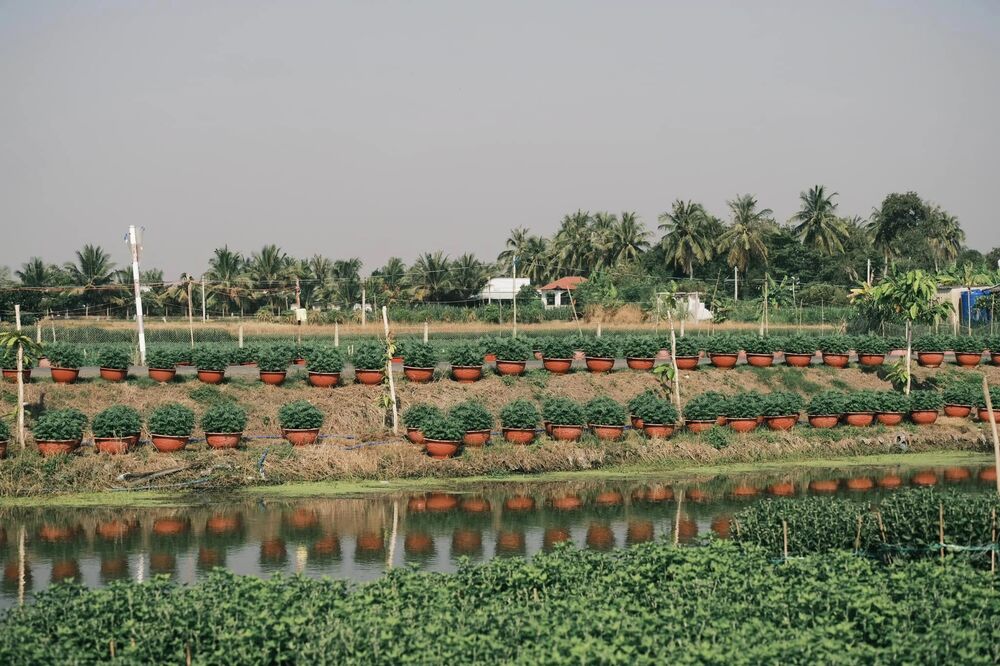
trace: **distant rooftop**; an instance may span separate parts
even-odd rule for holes
[[[563,290],[570,291],[574,290],[581,284],[586,281],[586,277],[576,276],[567,276],[549,283],[539,288],[539,291]]]

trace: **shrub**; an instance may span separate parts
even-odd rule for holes
[[[309,371],[319,373],[340,373],[343,368],[343,356],[338,348],[326,345],[318,345],[311,351],[307,361]]]
[[[626,412],[624,408],[621,404],[609,397],[605,396],[599,396],[589,401],[585,406],[585,414],[587,422],[591,424],[606,426],[618,426],[623,425],[626,419]]]
[[[927,410],[936,411],[940,409],[943,405],[942,395],[938,391],[928,390],[919,390],[910,392],[909,401],[909,407],[910,411],[923,411]]]
[[[764,404],[761,395],[755,391],[747,391],[734,394],[726,400],[725,409],[724,413],[729,418],[737,419],[756,418],[763,414],[763,408]]]
[[[207,345],[195,349],[192,358],[194,363],[198,370],[209,371],[224,371],[230,362],[229,354],[221,347],[213,345]],[[167,434],[165,433],[156,433],[159,434]]]
[[[497,354],[501,338],[500,336],[485,336],[479,338],[476,343],[482,355],[491,354]]]
[[[448,411],[448,418],[461,425],[465,431],[470,431],[487,430],[492,429],[494,422],[493,416],[479,401],[473,400],[468,400],[455,405]]]
[[[627,358],[654,358],[658,353],[661,347],[659,340],[653,336],[647,335],[630,335],[623,338],[621,346],[623,355]]]
[[[854,345],[855,350],[858,354],[879,355],[883,355],[888,353],[889,349],[889,345],[886,339],[875,335],[858,336],[855,340]]]
[[[545,359],[571,359],[574,355],[574,346],[568,338],[562,337],[551,337],[543,341],[542,352]]]
[[[176,364],[180,364],[185,363],[189,364],[193,362],[194,354],[194,350],[185,344],[175,344],[170,347]]]
[[[849,353],[851,346],[851,340],[848,336],[838,335],[822,336],[819,341],[819,347],[821,352],[825,354],[845,354]]]
[[[448,359],[452,366],[461,367],[478,367],[483,365],[483,354],[481,348],[477,345],[464,343],[452,346],[448,353]]]
[[[173,369],[177,362],[177,355],[171,347],[155,347],[148,350],[146,356],[146,361],[147,367],[154,369]]]
[[[33,434],[36,440],[44,441],[77,440],[82,439],[83,433],[87,420],[82,413],[75,409],[59,409],[44,412],[38,419],[33,429]]]
[[[10,431],[9,427],[5,421],[0,420],[0,442],[5,442],[9,440],[10,435]]]
[[[441,416],[442,412],[435,406],[425,403],[415,403],[402,412],[402,418],[404,425],[409,428],[421,429],[428,418],[434,416]]]
[[[77,369],[83,366],[84,362],[84,356],[77,346],[68,344],[51,344],[46,350],[46,354],[53,368]]]
[[[983,338],[976,336],[952,336],[950,346],[951,350],[957,353],[982,354],[986,347],[986,343]]]
[[[542,416],[544,420],[556,425],[561,425],[580,426],[585,425],[585,416],[583,408],[576,402],[570,399],[561,397],[553,397],[546,400],[543,405],[543,411]]]
[[[433,345],[414,341],[410,341],[402,344],[402,356],[404,366],[415,368],[432,368],[436,366],[437,362],[437,351]]]
[[[384,370],[386,363],[386,347],[381,341],[367,340],[359,343],[355,348],[352,359],[354,367],[361,370]]]
[[[220,403],[209,408],[203,415],[201,421],[201,428],[206,433],[241,433],[245,430],[247,422],[247,412],[241,407],[233,403]]]
[[[648,389],[630,399],[627,403],[628,412],[632,415],[636,415],[643,404],[647,402],[659,399],[659,397],[657,393],[651,389]]]
[[[783,346],[783,351],[787,354],[814,354],[818,347],[816,338],[800,335],[792,335],[787,338]]]
[[[194,426],[195,416],[193,411],[187,407],[176,403],[166,403],[153,410],[148,419],[148,427],[151,434],[180,437],[190,436]]]
[[[810,416],[841,416],[845,411],[845,403],[846,397],[843,392],[834,390],[828,390],[816,394],[811,398],[807,406],[807,414]]]
[[[942,352],[947,351],[950,346],[951,342],[950,336],[928,334],[919,336],[913,340],[912,347],[913,351],[918,352]]]
[[[678,413],[676,408],[670,401],[663,399],[654,398],[642,403],[635,415],[642,420],[645,424],[662,425],[668,425],[676,423],[678,419]]]
[[[110,345],[101,349],[97,358],[98,367],[119,370],[127,370],[131,360],[131,355],[128,349],[122,346]]]
[[[906,413],[909,409],[909,401],[906,395],[893,391],[881,391],[876,393],[877,399],[877,412],[882,413]]]
[[[278,413],[279,423],[282,429],[297,430],[317,429],[322,426],[324,419],[323,413],[314,405],[306,400],[297,400],[283,404]]]
[[[466,431],[464,427],[455,420],[440,414],[427,416],[421,429],[426,439],[444,441],[458,441],[462,439]]]
[[[992,404],[993,410],[1000,410],[1000,387],[996,386],[992,386],[989,390],[990,399]],[[984,394],[983,393],[980,389],[976,394],[975,405],[976,407],[984,409],[987,407]]]
[[[288,348],[283,346],[273,346],[262,349],[258,357],[258,363],[260,371],[269,372],[285,372],[293,360]]]
[[[709,391],[694,396],[688,401],[683,410],[686,419],[698,421],[714,421],[723,413],[725,406],[726,396],[720,393],[713,391]]]
[[[232,359],[235,364],[239,365],[257,363],[260,351],[256,345],[246,345],[243,347],[237,347],[232,354]]]
[[[92,431],[94,436],[100,438],[119,438],[139,434],[142,428],[142,419],[138,411],[131,407],[124,405],[116,405],[99,412],[94,418],[92,424]]]
[[[315,346],[314,344],[307,342],[303,342],[289,347],[291,351],[289,355],[292,360],[303,359],[307,359]]]
[[[988,350],[992,353],[996,354],[1000,354],[1000,335],[994,335],[987,337],[985,343]]]
[[[956,381],[947,386],[942,393],[942,397],[945,404],[970,406],[977,405],[976,400],[982,396],[981,387],[977,384],[969,382],[960,381]]]
[[[741,345],[741,339],[737,336],[725,334],[714,334],[709,337],[707,345],[707,351],[711,354],[734,354],[739,353]]]
[[[744,350],[748,354],[773,354],[777,347],[774,339],[768,336],[748,335],[742,338],[741,344]]]
[[[511,338],[505,337],[498,339],[496,347],[496,352],[498,360],[505,361],[526,361],[532,356],[532,349],[531,342],[522,338]]]
[[[889,350],[905,350],[907,346],[905,337],[901,336],[887,336],[886,340]]]
[[[500,419],[501,423],[504,428],[533,429],[538,425],[539,419],[539,413],[534,403],[528,400],[522,399],[511,401],[500,410]]]
[[[675,341],[676,357],[690,357],[699,356],[702,346],[698,338],[691,336],[676,337]],[[667,349],[670,348],[668,342]]]
[[[768,394],[763,397],[763,414],[766,416],[785,416],[798,415],[802,410],[804,406],[804,400],[799,394],[791,392],[777,391]]]
[[[595,358],[613,358],[617,356],[617,346],[612,338],[607,336],[599,337],[590,337],[584,340],[582,347],[586,357]]]
[[[4,349],[0,356],[0,368],[7,370],[16,370],[17,366],[17,349],[16,346]],[[23,369],[30,369],[35,367],[35,359],[25,352],[22,361],[22,365]]]
[[[879,395],[873,391],[863,390],[848,393],[845,397],[844,404],[844,413],[866,413],[878,411],[880,403]]]

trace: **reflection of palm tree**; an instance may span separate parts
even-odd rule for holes
[[[432,300],[441,300],[447,292],[449,283],[449,260],[441,250],[433,253],[425,253],[418,258],[413,265],[411,272],[411,285],[416,299],[425,301]]]
[[[800,192],[801,208],[791,219],[798,223],[793,229],[794,234],[806,245],[811,246],[821,253],[830,256],[836,253],[843,252],[846,233],[842,222],[836,215],[837,204],[833,203],[833,197],[838,195],[835,191],[827,196],[824,185],[817,185],[804,192]]]
[[[661,223],[658,228],[665,232],[661,242],[668,260],[680,267],[693,279],[694,265],[703,263],[711,259],[713,252],[712,238],[709,234],[709,216],[700,203],[678,199],[673,203],[671,213],[664,212],[658,217]]]
[[[728,249],[728,265],[746,273],[752,260],[757,259],[767,260],[767,247],[765,242],[774,224],[771,209],[757,209],[757,199],[747,193],[727,202],[732,213],[732,223],[726,230],[720,240],[723,247]]]

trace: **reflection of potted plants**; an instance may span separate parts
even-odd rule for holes
[[[166,347],[155,347],[148,350],[146,356],[147,370],[149,378],[160,383],[164,383],[172,381],[176,374],[176,358],[171,349]]]
[[[585,340],[583,344],[586,365],[588,370],[593,373],[601,373],[608,372],[613,369],[617,350],[615,343],[609,337],[592,337]]]
[[[83,436],[83,431],[87,423],[87,417],[78,410],[69,408],[43,412],[37,421],[33,429],[33,433],[39,453],[45,457],[61,454],[68,454],[73,452],[78,448]]]
[[[675,339],[674,345],[676,352],[674,361],[679,370],[694,370],[698,368],[701,352],[701,346],[697,340],[693,337],[680,337]]]
[[[504,406],[500,413],[500,418],[503,436],[507,441],[517,444],[531,444],[535,438],[535,430],[538,424],[539,416],[538,410],[530,400],[519,399],[511,402]]]
[[[913,340],[912,347],[913,351],[917,353],[917,361],[920,366],[924,367],[937,368],[943,363],[945,353],[950,345],[950,341],[945,336],[929,334],[920,336]]]
[[[318,440],[320,429],[324,420],[322,412],[310,402],[305,400],[299,400],[286,403],[279,409],[278,417],[283,437],[295,446],[314,444]]]
[[[482,352],[478,346],[470,343],[460,343],[451,347],[448,353],[448,359],[451,364],[451,370],[452,378],[460,383],[471,383],[479,380],[482,376]]]
[[[192,410],[177,403],[166,403],[153,410],[148,419],[148,427],[153,446],[160,452],[173,452],[183,450],[189,441],[194,427],[195,416]]]
[[[358,344],[354,351],[352,359],[355,370],[355,378],[357,382],[366,385],[376,385],[382,383],[386,364],[386,347],[380,342],[369,340]]]
[[[124,454],[137,443],[142,425],[141,417],[138,411],[131,407],[124,405],[114,405],[97,414],[94,418],[92,424],[92,430],[96,450],[101,453],[114,454]]]
[[[258,357],[259,377],[264,384],[276,386],[281,384],[285,381],[287,374],[287,369],[292,360],[289,356],[287,348],[283,346],[277,345],[271,347],[267,347],[260,352]]]
[[[738,338],[734,336],[725,334],[715,334],[710,337],[707,345],[710,361],[714,367],[726,369],[736,366],[740,349],[740,342]]]
[[[549,423],[549,434],[553,439],[567,441],[576,441],[582,436],[585,422],[585,415],[581,406],[571,399],[560,397],[552,397],[544,402],[542,419]]]
[[[745,433],[754,430],[758,424],[758,419],[763,413],[763,401],[759,393],[755,391],[747,391],[734,394],[727,399],[725,405],[725,413],[729,427],[740,433]]]
[[[790,430],[798,423],[800,413],[804,405],[802,397],[795,393],[779,391],[775,391],[765,396],[762,404],[765,421],[769,429],[781,431]]]
[[[444,459],[452,457],[457,454],[461,440],[464,434],[464,429],[461,424],[443,415],[438,414],[429,417],[424,421],[422,430],[425,438],[425,450],[433,459]]]
[[[776,343],[774,339],[768,336],[750,335],[743,338],[742,345],[746,355],[747,363],[754,367],[769,367],[773,365]]]
[[[725,404],[725,396],[716,392],[707,392],[693,396],[684,407],[683,412],[688,430],[694,433],[703,432],[717,425]]]
[[[965,418],[969,416],[981,392],[979,386],[970,382],[956,381],[946,387],[942,394],[945,415],[954,418]]]
[[[565,374],[569,372],[571,368],[574,355],[574,351],[573,346],[570,340],[562,337],[552,337],[545,340],[542,345],[543,365],[544,369],[554,374]]]
[[[884,338],[873,335],[865,335],[857,338],[854,344],[855,350],[858,356],[858,360],[861,365],[867,367],[874,367],[882,365],[889,350],[888,342]]]
[[[337,386],[343,367],[343,357],[340,351],[336,347],[321,345],[312,349],[307,360],[308,380],[313,387],[328,388]]]
[[[406,433],[407,439],[414,444],[423,444],[425,440],[422,430],[424,424],[428,418],[434,417],[442,415],[441,411],[435,406],[424,403],[417,403],[405,409],[402,415],[402,419],[407,432]]]
[[[910,392],[909,399],[910,420],[919,425],[925,425],[934,423],[937,420],[939,411],[943,405],[943,400],[940,392],[929,390],[919,390]]]
[[[633,370],[647,371],[653,368],[660,349],[660,343],[655,337],[647,335],[633,335],[625,337],[622,341],[622,352],[626,359],[627,366]]]
[[[448,418],[462,426],[464,432],[462,440],[466,446],[481,447],[489,442],[494,420],[489,411],[479,402],[475,400],[469,400],[457,404],[448,411]]]
[[[522,338],[499,338],[496,344],[496,369],[498,374],[518,376],[524,373],[527,361],[532,353],[530,342]]]
[[[215,449],[236,448],[240,442],[247,423],[247,413],[243,408],[233,403],[225,402],[210,407],[203,415],[201,421],[201,427],[206,437],[206,442],[210,447]]]
[[[607,396],[599,396],[589,401],[585,406],[585,412],[587,423],[595,435],[600,439],[606,441],[617,441],[622,437],[624,430],[624,423],[626,419],[626,410],[621,404]]]
[[[84,362],[83,354],[74,346],[66,344],[53,344],[47,348],[47,356],[51,365],[50,371],[52,380],[56,383],[65,384],[75,383],[79,375],[80,369]]]
[[[786,365],[794,367],[806,367],[810,365],[817,349],[817,345],[815,339],[800,335],[794,335],[787,338],[783,345],[783,353]]]
[[[995,421],[1000,422],[1000,387],[994,386],[989,389],[990,400],[992,405],[993,416]],[[989,422],[990,418],[990,412],[987,408],[984,395],[980,392],[977,397],[976,402],[978,419],[983,422]]]
[[[904,416],[908,409],[909,403],[907,397],[903,394],[892,391],[881,391],[877,393],[876,406],[876,418],[881,425],[894,426],[902,422]]]
[[[642,401],[637,408],[637,415],[643,423],[642,430],[649,438],[667,439],[673,433],[678,417],[678,413],[676,407],[668,401],[654,397],[653,399]]]
[[[209,384],[219,384],[224,380],[226,368],[229,362],[228,354],[219,346],[209,345],[195,349],[192,357],[197,369],[197,376],[200,381]]]
[[[957,364],[962,367],[972,367],[976,366],[981,362],[984,349],[985,349],[985,341],[981,338],[977,336],[954,336],[950,345],[955,354]]]
[[[97,357],[100,376],[103,380],[111,382],[119,382],[124,381],[127,377],[128,369],[130,361],[130,354],[128,350],[121,346],[113,345],[109,345],[100,350]]]
[[[823,363],[828,366],[838,368],[842,368],[847,367],[849,360],[849,355],[851,344],[849,337],[841,335],[832,335],[822,337],[819,342]]]
[[[836,426],[844,413],[845,401],[845,396],[841,391],[829,390],[815,394],[808,403],[807,410],[810,425],[815,428],[832,428]]]
[[[419,342],[407,342],[402,345],[403,372],[407,380],[416,383],[426,383],[433,379],[434,371],[437,361],[437,352],[432,345]]]
[[[0,357],[0,368],[2,372],[3,379],[9,383],[17,383],[17,348],[15,346],[4,350]],[[29,354],[25,353],[22,360],[22,378],[24,383],[29,383],[31,378],[31,370],[35,365],[34,359]]]
[[[862,390],[850,393],[845,396],[844,407],[844,418],[847,425],[858,427],[866,427],[872,425],[875,419],[875,414],[878,409],[880,400],[878,395],[871,391]]]

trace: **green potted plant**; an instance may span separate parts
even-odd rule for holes
[[[287,369],[293,360],[287,347],[280,345],[263,348],[258,355],[259,378],[264,384],[276,386],[282,384],[287,376]]]
[[[632,335],[622,338],[622,352],[626,359],[627,366],[632,370],[647,371],[653,368],[660,349],[660,342],[656,337],[649,335]]]
[[[647,389],[629,400],[626,404],[631,422],[632,427],[637,430],[641,430],[643,427],[642,419],[638,416],[641,406],[646,402],[659,399],[657,393],[651,389]]]
[[[307,342],[299,342],[293,347],[291,347],[292,350],[290,356],[294,365],[302,366],[306,366],[307,360],[315,345]]]
[[[282,434],[285,439],[295,446],[300,446],[313,444],[318,440],[320,429],[324,421],[323,413],[314,405],[306,400],[297,400],[286,403],[279,408],[278,416]]]
[[[986,340],[986,346],[990,354],[990,362],[994,365],[1000,365],[1000,335],[991,335]]]
[[[981,422],[990,422],[990,412],[982,391],[980,390],[976,398],[977,416]],[[1000,422],[1000,387],[992,386],[989,390],[990,401],[992,406],[993,417],[995,422]]]
[[[895,426],[902,422],[904,415],[909,411],[909,401],[907,397],[901,393],[891,391],[877,391],[877,403],[876,418],[880,424],[888,426]]]
[[[88,418],[78,410],[69,408],[46,411],[38,418],[33,429],[33,434],[39,453],[44,457],[72,453],[79,447]]]
[[[874,367],[882,365],[889,350],[889,345],[886,339],[875,335],[866,335],[856,338],[854,345],[858,358],[859,363],[863,366],[868,367]]]
[[[844,419],[847,425],[858,427],[866,427],[872,425],[875,420],[875,415],[879,407],[879,397],[874,391],[860,390],[846,394],[843,407],[844,411]]]
[[[477,343],[482,354],[481,363],[494,363],[497,359],[497,353],[500,336],[486,336],[479,339]]]
[[[310,350],[307,360],[307,375],[310,385],[321,388],[328,388],[337,386],[339,382],[344,363],[342,354],[338,348],[326,345],[317,345]]]
[[[194,350],[186,344],[171,344],[170,346],[176,366],[193,366]]]
[[[462,425],[447,416],[439,414],[428,416],[423,423],[423,431],[425,438],[425,450],[431,458],[440,460],[454,457],[458,452],[464,432]]]
[[[752,431],[757,427],[759,418],[763,415],[763,399],[757,391],[743,391],[730,396],[725,402],[725,415],[729,426],[737,432],[744,433]]]
[[[525,372],[526,364],[532,353],[531,342],[522,338],[505,337],[497,339],[496,350],[496,371],[503,376],[509,375],[518,376]]]
[[[912,347],[913,351],[916,352],[918,364],[923,367],[936,368],[940,366],[943,362],[945,354],[951,342],[947,336],[930,334],[919,336],[913,340]]]
[[[843,392],[834,390],[828,390],[813,395],[808,404],[806,409],[810,425],[815,428],[833,428],[838,424],[845,411],[845,396]]]
[[[659,439],[665,439],[670,437],[674,431],[678,416],[677,408],[667,400],[655,397],[649,400],[644,400],[638,405],[636,414],[642,423],[642,430],[647,437]]]
[[[6,457],[7,450],[10,437],[10,431],[9,427],[5,421],[0,420],[0,459]]]
[[[150,379],[160,383],[164,383],[172,381],[176,374],[176,355],[171,347],[163,346],[158,347],[153,347],[148,350],[146,356],[147,372]]]
[[[843,368],[848,366],[851,345],[851,341],[848,336],[840,335],[830,335],[820,338],[819,345],[822,356],[823,363],[828,366],[838,368]]]
[[[205,345],[194,350],[192,358],[197,370],[197,378],[204,383],[211,384],[220,384],[224,379],[226,369],[229,363],[229,355],[221,346],[213,345]]]
[[[710,336],[707,345],[708,354],[712,365],[718,368],[728,369],[734,367],[738,360],[740,348],[740,339],[736,336],[725,334],[715,334]]]
[[[478,400],[467,400],[453,406],[448,413],[449,418],[460,425],[464,431],[462,441],[466,446],[481,447],[489,442],[494,422],[492,414]]]
[[[47,357],[50,363],[50,371],[53,382],[63,384],[70,384],[75,382],[79,375],[80,369],[84,363],[84,357],[82,353],[76,346],[68,344],[51,344],[47,349]]]
[[[802,397],[795,393],[783,391],[774,391],[763,397],[762,411],[765,418],[765,422],[769,429],[781,431],[789,430],[797,424],[804,404]]]
[[[974,383],[966,381],[954,381],[946,387],[942,393],[942,398],[944,402],[944,412],[946,416],[957,418],[965,418],[969,416],[981,391],[980,387]]]
[[[217,449],[236,448],[241,440],[247,424],[247,413],[241,406],[230,402],[223,402],[210,407],[203,415],[201,421],[201,427],[206,437],[206,443],[212,448]]]
[[[617,352],[617,347],[614,341],[608,336],[600,337],[588,337],[583,342],[583,347],[587,369],[592,373],[603,373],[608,372],[613,369]]]
[[[352,359],[355,371],[355,378],[357,382],[366,385],[377,385],[382,383],[384,375],[387,356],[386,347],[381,341],[367,340],[359,343],[355,349]]]
[[[544,340],[542,345],[543,365],[544,369],[554,374],[565,374],[569,372],[571,368],[574,355],[574,349],[572,343],[568,338],[562,337],[551,337]]]
[[[701,344],[698,339],[692,336],[685,336],[681,337],[676,337],[674,342],[675,352],[674,362],[679,370],[697,370],[699,363],[702,349]]]
[[[2,369],[2,375],[4,380],[9,383],[17,383],[17,348],[14,346],[4,349],[0,356],[0,369]],[[22,359],[22,379],[25,384],[29,383],[31,378],[31,369],[35,367],[35,360],[30,354],[24,353]]]
[[[166,403],[154,409],[147,421],[149,431],[152,444],[159,452],[173,452],[183,450],[189,442],[194,427],[195,419],[194,412],[187,407],[176,403]]]
[[[138,411],[131,407],[124,405],[115,405],[98,413],[94,418],[92,424],[92,430],[96,450],[101,453],[112,454],[123,454],[128,452],[131,447],[137,444],[142,426],[142,419]]]
[[[918,425],[925,425],[934,423],[938,417],[939,411],[943,405],[943,399],[939,392],[932,390],[918,390],[910,392],[909,401],[910,418],[912,422]]]
[[[576,441],[582,436],[585,423],[585,416],[583,408],[576,402],[568,398],[558,397],[552,397],[544,402],[542,418],[549,423],[548,429],[551,437],[557,440],[568,441]]]
[[[769,367],[773,364],[776,347],[776,341],[769,336],[749,335],[742,340],[742,346],[746,355],[747,363],[754,367]]]
[[[976,336],[953,336],[951,344],[951,348],[954,352],[957,364],[962,367],[976,367],[982,360],[983,353],[986,347],[986,343],[983,338]]]
[[[406,341],[402,345],[403,372],[407,380],[416,383],[426,383],[432,381],[437,361],[437,351],[432,344],[414,341]]]
[[[615,441],[620,440],[624,432],[624,424],[627,416],[625,408],[618,402],[607,396],[598,396],[587,402],[584,408],[587,424],[598,439],[605,441]]]
[[[802,335],[791,335],[785,341],[783,347],[783,354],[786,365],[794,367],[806,367],[810,365],[818,347],[816,339]]]
[[[248,344],[242,347],[238,347],[234,350],[232,359],[234,364],[249,367],[257,365],[258,358],[260,351],[259,346]]]
[[[441,411],[435,406],[424,403],[416,403],[403,411],[402,418],[406,431],[407,440],[415,444],[424,444],[425,438],[422,431],[423,425],[428,418],[442,415]]]
[[[451,374],[453,379],[460,383],[472,383],[482,378],[483,353],[478,345],[467,343],[460,343],[451,347],[448,353],[448,359],[451,365]]]
[[[537,426],[540,418],[538,410],[533,402],[523,399],[517,399],[504,406],[500,413],[500,419],[504,440],[516,444],[531,444],[535,439]]]
[[[710,391],[696,395],[689,400],[682,410],[688,430],[694,433],[703,432],[717,425],[725,407],[726,397],[718,392]]]
[[[128,369],[131,358],[129,350],[125,347],[117,345],[110,345],[102,348],[99,352],[97,358],[100,376],[103,380],[111,382],[123,382],[127,377]]]

